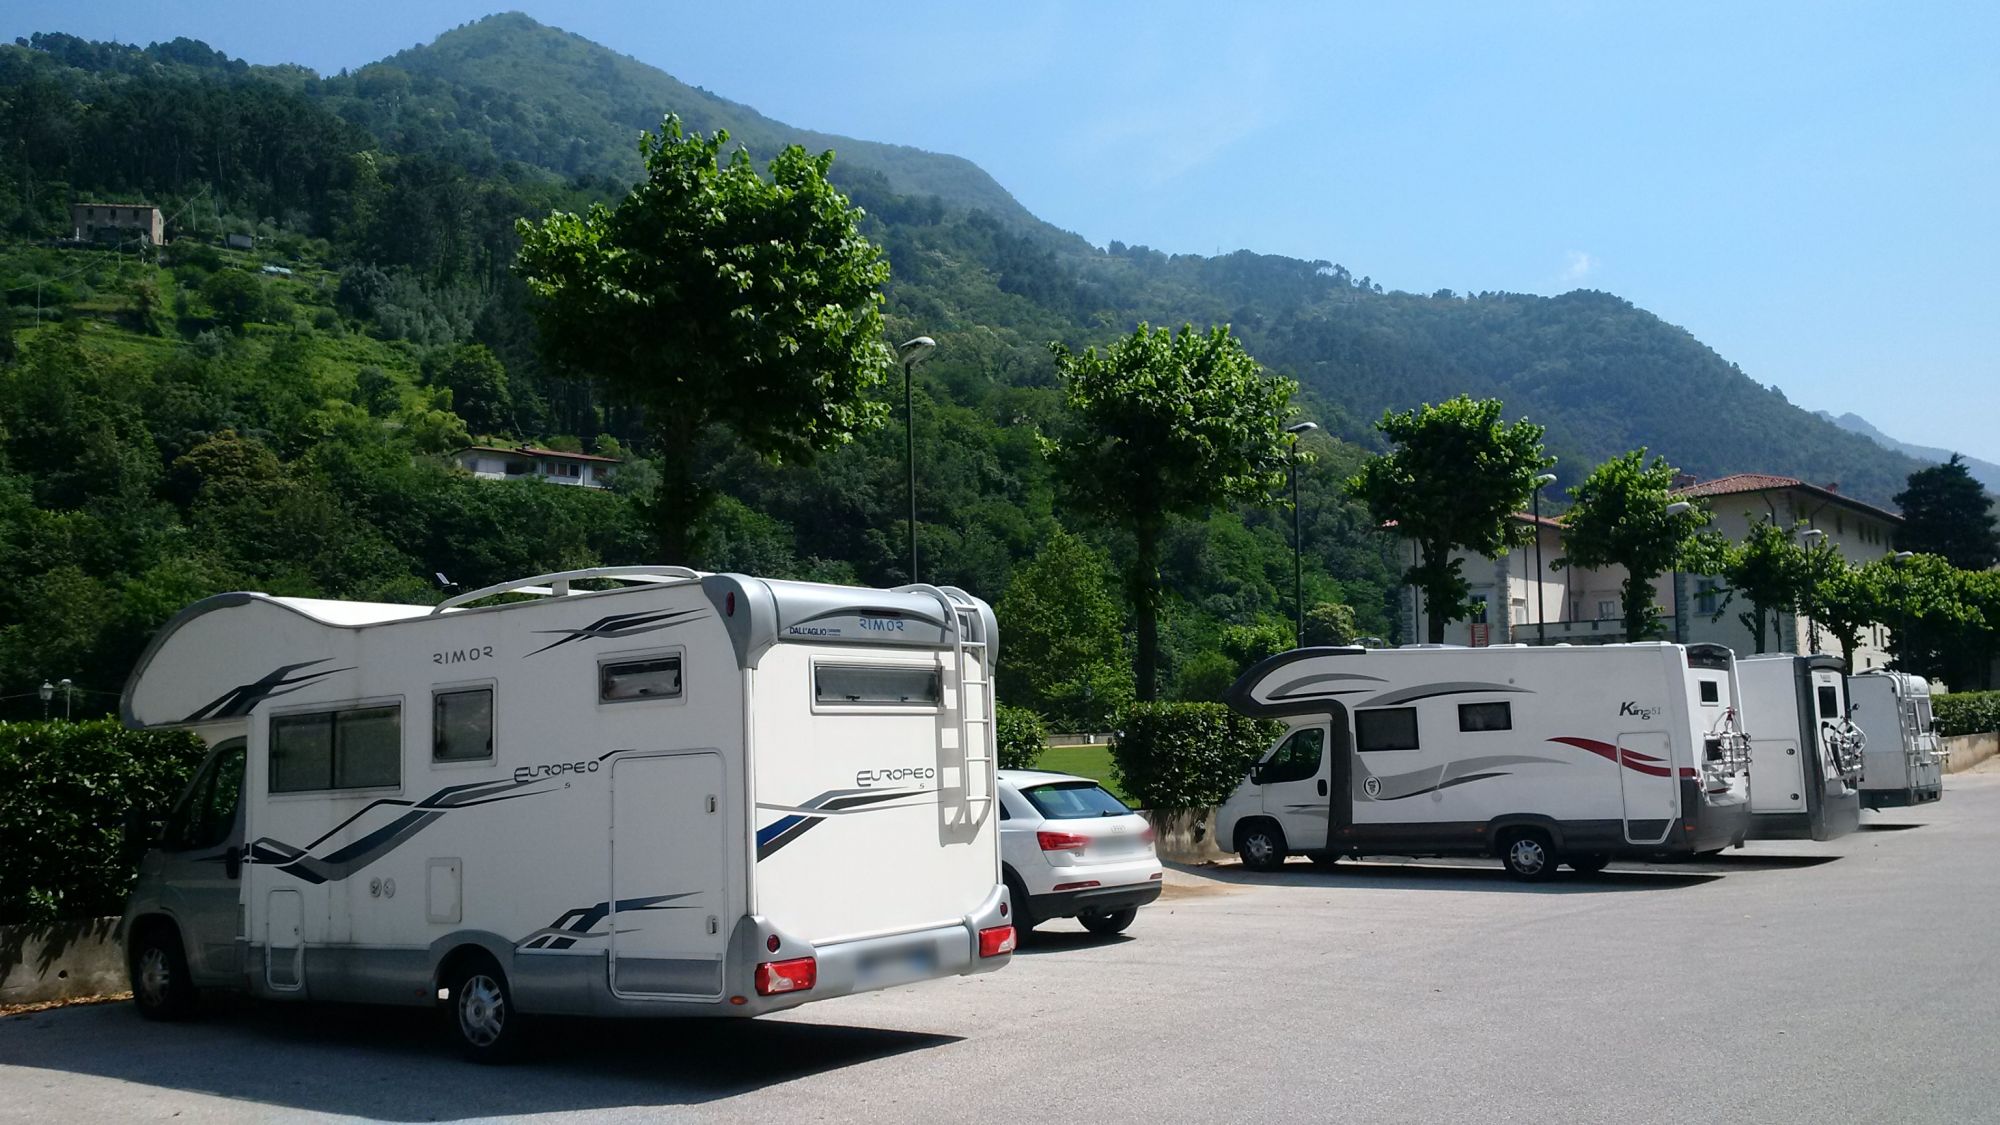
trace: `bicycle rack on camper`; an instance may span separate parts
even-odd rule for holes
[[[1751,838],[1808,838],[1822,841],[1837,838],[1859,827],[1860,786],[1868,737],[1851,720],[1847,706],[1845,663],[1829,655],[1771,654],[1741,658],[1737,663],[1743,689],[1745,725],[1756,746],[1751,765]]]
[[[887,590],[765,580],[667,567],[607,567],[548,574],[468,592],[433,608],[232,594],[196,602],[160,631],[132,674],[122,703],[129,726],[191,728],[214,747],[144,865],[125,920],[139,1006],[151,1016],[184,1013],[198,988],[235,988],[269,998],[450,1005],[473,1054],[504,1054],[525,1014],[748,1016],[913,980],[993,970],[1008,962],[1014,939],[998,867],[992,681],[996,628],[989,606],[961,590],[918,585]]]

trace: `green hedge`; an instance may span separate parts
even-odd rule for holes
[[[162,813],[178,795],[206,752],[200,739],[185,732],[127,730],[115,721],[0,723],[0,924],[37,923],[120,913],[146,842],[130,829],[137,820]]]
[[[996,711],[996,740],[998,748],[998,767],[1004,769],[1034,769],[1047,746],[1046,729],[1040,716],[1032,709],[1001,704]]]
[[[1242,781],[1248,769],[1285,728],[1277,722],[1244,718],[1220,703],[1140,703],[1129,706],[1120,717],[1120,732],[1112,748],[1113,768],[1122,788],[1139,807],[1158,812],[1180,812],[1214,806],[1226,799]]]
[[[1936,732],[1944,736],[2000,732],[2000,691],[1982,691],[1944,694],[1933,698],[1933,708]]]

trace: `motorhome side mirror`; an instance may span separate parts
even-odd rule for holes
[[[1247,779],[1250,784],[1261,785],[1263,782],[1263,767],[1261,763],[1252,766],[1248,772]]]

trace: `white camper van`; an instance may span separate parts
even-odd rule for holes
[[[757,1015],[820,998],[1004,965],[1015,941],[998,861],[991,684],[996,628],[987,604],[954,588],[858,589],[657,567],[572,570],[470,592],[433,608],[226,594],[194,604],[162,629],[136,667],[122,700],[129,726],[192,728],[215,747],[145,863],[125,920],[137,1005],[149,1016],[181,1014],[201,987],[241,989],[265,998],[450,1005],[474,1055],[504,1055],[518,1037],[519,1015]],[[500,594],[538,597],[475,607]]]
[[[1752,837],[1830,840],[1854,830],[1859,824],[1859,784],[1864,762],[1865,735],[1848,718],[1843,660],[1825,655],[1770,654],[1739,659],[1745,729],[1756,742],[1751,771]]]
[[[1487,647],[1407,646],[1393,651],[1314,647],[1274,656],[1246,672],[1231,689],[1229,703],[1242,714],[1285,719],[1290,728],[1217,813],[1217,843],[1241,853],[1247,866],[1266,870],[1301,852],[1323,862],[1354,855],[1499,855],[1511,873],[1525,879],[1548,879],[1560,862],[1589,873],[1620,857],[1646,858],[1711,852],[1742,842],[1747,825],[1748,744],[1738,725],[1732,655],[1721,646],[1647,643],[1583,647]]]
[[[1933,729],[1930,686],[1926,680],[1905,673],[1877,670],[1847,678],[1851,718],[1865,735],[1866,745],[1859,797],[1863,808],[1878,809],[1927,803],[1941,799],[1944,756],[1943,744]]]

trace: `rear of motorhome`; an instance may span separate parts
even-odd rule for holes
[[[265,998],[452,1005],[468,1049],[481,1056],[506,1052],[524,1015],[755,1015],[852,992],[1002,966],[1014,943],[999,871],[991,684],[997,637],[989,606],[956,588],[873,590],[649,567],[575,570],[473,591],[432,608],[231,594],[196,603],[162,629],[132,675],[123,700],[128,725],[193,729],[214,748],[145,864],[125,920],[138,1005],[147,1015],[180,1015],[200,988],[240,989]]]
[[[1244,715],[1285,719],[1289,728],[1217,813],[1217,840],[1254,868],[1272,868],[1294,853],[1329,862],[1342,856],[1497,855],[1518,878],[1548,879],[1560,863],[1590,873],[1614,859],[1698,855],[1741,843],[1747,826],[1747,743],[1738,724],[1733,658],[1725,647],[1647,643],[1583,647],[1486,647],[1408,646],[1399,649],[1309,648],[1274,656],[1244,674],[1230,691],[1229,704]]]
[[[1941,799],[1944,747],[1934,730],[1929,683],[1922,678],[1899,672],[1877,670],[1849,677],[1847,682],[1850,715],[1867,739],[1859,796],[1863,808],[1878,809],[1927,803]]]
[[[1737,663],[1743,691],[1744,726],[1754,743],[1751,772],[1752,838],[1831,840],[1854,830],[1859,825],[1859,784],[1863,769],[1866,738],[1848,715],[1844,661],[1828,655],[1773,654],[1741,658]]]

